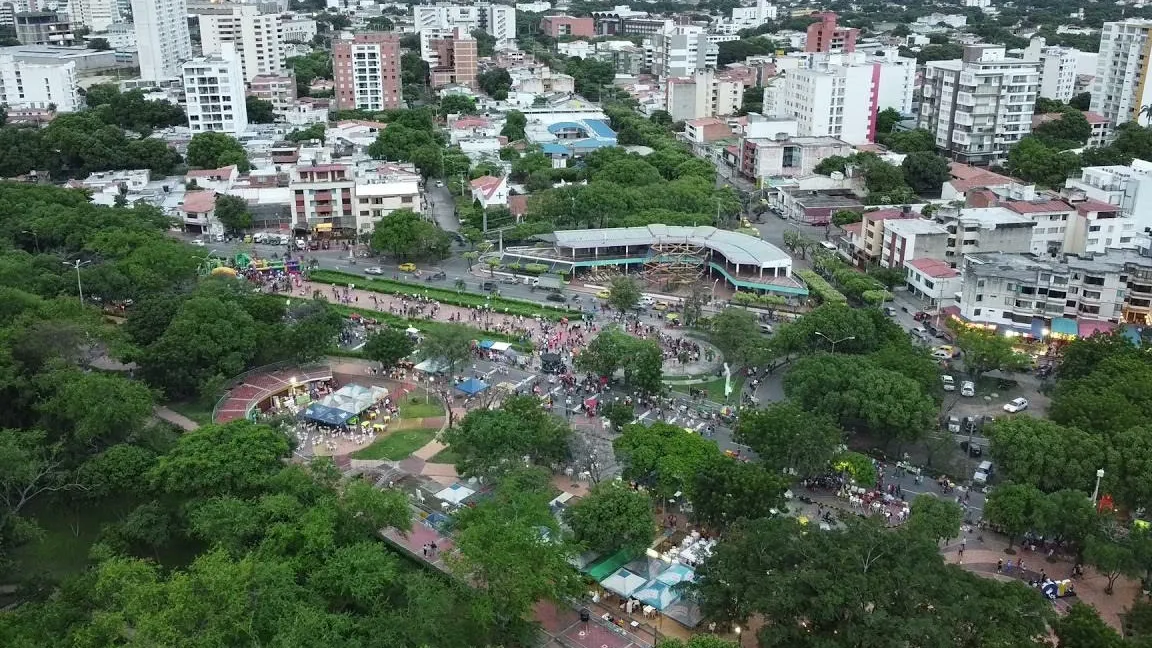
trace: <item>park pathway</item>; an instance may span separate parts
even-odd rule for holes
[[[200,424],[185,416],[167,407],[161,406],[154,406],[153,415],[157,418],[177,426],[186,431],[193,431],[199,428]]]

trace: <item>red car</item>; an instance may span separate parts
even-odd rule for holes
[[[930,317],[928,313],[923,311],[917,311],[913,317],[914,321],[922,321],[926,320]]]

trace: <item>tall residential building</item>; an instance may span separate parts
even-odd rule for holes
[[[121,9],[119,0],[71,0],[68,4],[68,10],[73,22],[87,27],[93,32],[105,32],[109,26],[121,19]]]
[[[928,62],[924,75],[918,126],[934,134],[937,147],[958,161],[975,164],[986,164],[1006,156],[1009,148],[1031,132],[1031,118],[1039,90],[1040,62],[1006,58],[1003,46],[966,46],[961,60]]]
[[[666,109],[675,121],[691,120],[706,117],[733,115],[740,110],[743,101],[744,87],[740,81],[717,78],[713,70],[700,70],[691,78],[669,78],[666,89]]]
[[[183,63],[191,59],[193,55],[187,20],[186,0],[131,0],[133,20],[136,29],[137,45],[141,76],[144,80],[158,80],[180,76]]]
[[[431,86],[437,87],[455,84],[475,87],[477,72],[477,42],[462,29],[457,29],[453,35],[432,39],[429,44],[435,63],[430,64]]]
[[[716,67],[718,54],[718,45],[709,41],[707,31],[702,27],[691,25],[666,25],[664,29],[647,37],[645,41],[645,47],[651,54],[651,69],[654,74],[665,77],[685,77],[694,75],[697,71]]]
[[[280,15],[261,13],[255,4],[235,5],[229,14],[200,14],[199,21],[202,49],[205,55],[219,54],[224,43],[233,43],[239,55],[245,78],[248,82],[261,75],[277,75],[283,72],[285,63],[283,33]]]
[[[811,24],[807,29],[807,37],[805,43],[805,51],[830,53],[841,52],[854,52],[856,48],[856,43],[860,30],[853,28],[845,28],[837,26],[837,15],[831,11],[820,14],[820,20]]]
[[[247,95],[271,103],[274,113],[279,117],[286,118],[294,110],[296,98],[296,87],[295,78],[290,75],[261,75],[249,80]]]
[[[796,120],[798,137],[834,137],[856,145],[874,141],[876,124],[879,70],[878,64],[856,65],[822,66],[789,70],[765,89],[763,110],[764,116]]]
[[[1152,58],[1149,54],[1149,49],[1152,45],[1152,19],[1129,19],[1124,21],[1103,23],[1096,75],[1092,86],[1091,111],[1107,117],[1115,125],[1136,120],[1140,125],[1147,126],[1152,115],[1140,114],[1141,108],[1152,103],[1152,83],[1149,77]]]
[[[1023,60],[1039,60],[1041,64],[1039,96],[1066,102],[1070,100],[1075,93],[1078,65],[1080,52],[1072,48],[1053,46],[1045,46],[1045,38],[1033,38],[1023,54]]]
[[[181,67],[186,98],[186,109],[189,127],[192,133],[215,131],[236,134],[244,132],[248,126],[246,103],[245,82],[238,54],[232,43],[225,43],[219,55],[196,58],[186,62]]]
[[[882,111],[888,108],[894,108],[903,115],[910,115],[913,111],[913,100],[917,77],[917,63],[915,58],[900,56],[898,49],[892,48],[863,59],[864,63],[873,65],[878,71],[876,78],[878,84],[876,105],[878,110]]]
[[[336,105],[338,109],[382,110],[402,107],[400,53],[399,36],[393,33],[375,32],[366,32],[353,35],[344,34],[333,42],[333,63]]]
[[[71,23],[67,14],[60,14],[54,11],[34,11],[15,14],[15,31],[17,40],[23,45],[46,45],[73,46],[77,40]]]
[[[77,89],[76,63],[72,61],[55,63],[36,63],[20,61],[8,54],[0,54],[0,103],[12,111],[33,110],[46,110],[52,107],[58,112],[71,112],[78,109],[80,100]]]
[[[412,5],[414,28],[418,32],[426,30],[445,30],[459,28],[469,32],[478,29],[482,30],[500,41],[513,41],[516,37],[516,9],[511,6],[481,3],[474,5],[437,4],[429,5]]]
[[[540,31],[553,38],[558,38],[562,36],[595,37],[595,29],[594,20],[590,17],[573,17],[565,15],[550,15],[541,17]]]
[[[1074,242],[1073,250],[1094,253],[1110,248],[1135,248],[1137,243],[1136,237],[1152,226],[1152,162],[1137,159],[1127,166],[1116,165],[1110,166],[1084,167],[1066,181],[1066,193],[1077,207],[1084,207],[1083,199],[1098,206],[1097,215],[1089,214],[1087,209],[1079,209],[1088,221],[1076,228],[1073,234]]]

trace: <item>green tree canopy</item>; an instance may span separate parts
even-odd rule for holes
[[[612,480],[598,484],[591,489],[587,496],[580,498],[575,505],[564,510],[564,521],[572,528],[576,541],[590,550],[609,556],[622,548],[633,555],[640,555],[651,543],[656,531],[650,499],[646,494],[631,488],[621,481]]]
[[[209,169],[220,168],[236,164],[241,172],[249,171],[250,166],[245,149],[234,137],[221,132],[204,132],[195,134],[188,144],[187,159],[189,165],[200,168]]]
[[[409,209],[400,209],[392,212],[377,222],[371,238],[371,245],[373,249],[385,252],[402,261],[413,260],[438,260],[448,256],[451,242],[450,236],[435,224]]]

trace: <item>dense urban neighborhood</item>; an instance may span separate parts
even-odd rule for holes
[[[1152,7],[1141,1],[990,0],[769,2],[764,0],[382,2],[375,0],[0,0],[0,466],[0,647],[770,648],[1152,648]]]

